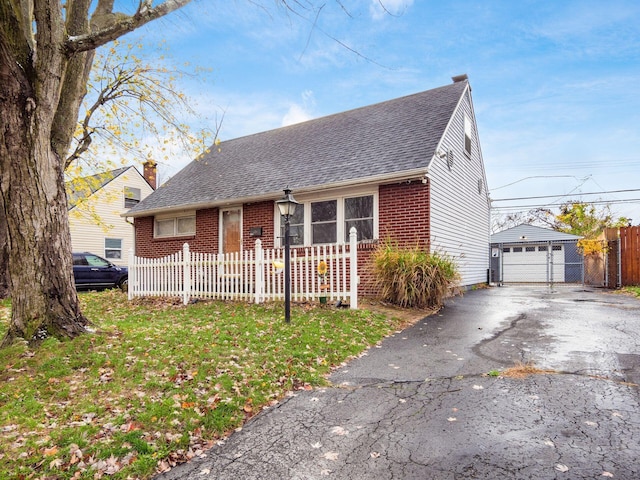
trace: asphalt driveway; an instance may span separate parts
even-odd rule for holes
[[[389,338],[331,375],[332,388],[298,392],[257,416],[242,429],[198,459],[163,474],[158,479],[462,479],[593,479],[598,478],[639,479],[640,471],[640,299],[570,286],[555,289],[507,286],[475,291],[450,300],[442,311]],[[530,363],[547,372],[518,378],[496,375],[519,363]]]

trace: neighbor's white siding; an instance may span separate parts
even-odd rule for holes
[[[88,206],[74,207],[69,212],[69,218],[73,251],[87,251],[105,257],[105,238],[122,239],[122,254],[120,259],[109,259],[115,264],[127,266],[129,249],[134,248],[134,228],[120,215],[127,210],[124,206],[124,187],[140,188],[141,194],[141,201],[153,191],[147,182],[135,168],[131,167],[92,195],[88,202]]]
[[[470,93],[469,88],[458,106],[443,137],[439,148],[442,152],[453,151],[453,161],[450,167],[447,159],[435,156],[429,166],[431,205],[430,214],[431,250],[443,252],[455,258],[462,277],[461,285],[467,286],[486,282],[489,265],[489,236],[490,224],[489,203],[484,166]],[[465,114],[471,122],[471,157],[464,153],[464,122]]]

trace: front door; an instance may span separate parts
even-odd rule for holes
[[[242,212],[241,208],[230,208],[221,211],[222,218],[221,221],[222,226],[221,253],[226,253],[239,252],[241,249]]]

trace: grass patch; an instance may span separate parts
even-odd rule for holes
[[[553,374],[556,372],[552,370],[546,370],[540,369],[535,366],[533,362],[529,362],[525,363],[521,362],[516,362],[515,366],[509,368],[501,372],[500,376],[504,377],[515,378],[525,378],[531,375],[549,374]]]
[[[98,330],[65,343],[50,339],[35,351],[22,342],[0,351],[0,478],[92,478],[106,475],[113,479],[146,478],[161,470],[198,455],[263,408],[279,400],[288,391],[324,385],[331,368],[356,355],[403,325],[406,320],[365,310],[348,310],[298,305],[292,306],[292,324],[284,323],[282,304],[253,305],[236,303],[202,302],[186,306],[166,300],[145,299],[130,303],[120,290],[80,294],[84,312]],[[9,323],[10,302],[0,302],[0,335],[4,335]]]
[[[640,286],[627,286],[622,288],[623,291],[634,295],[637,297],[640,297]]]

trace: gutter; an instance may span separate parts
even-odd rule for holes
[[[400,172],[391,175],[387,174],[382,174],[370,177],[364,178],[359,181],[355,181],[352,179],[326,184],[297,188],[294,193],[298,195],[311,194],[317,192],[326,192],[328,190],[338,189],[353,186],[376,185],[406,181],[422,181],[429,177],[429,171],[427,166],[415,169]],[[251,196],[222,199],[176,206],[146,209],[138,212],[127,211],[119,216],[134,218],[151,216],[162,213],[167,213],[178,212],[188,210],[197,210],[240,204],[254,203],[260,201],[276,200],[282,197],[282,190]]]

